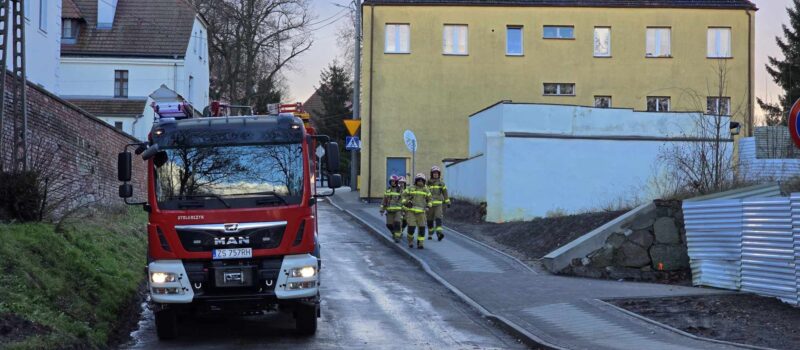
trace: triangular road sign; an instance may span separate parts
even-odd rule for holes
[[[346,127],[350,136],[355,136],[355,135],[359,128],[361,124],[361,120],[351,119],[347,119],[343,120]]]

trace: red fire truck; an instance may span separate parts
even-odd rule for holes
[[[340,185],[338,145],[326,136],[318,134],[294,113],[231,116],[226,110],[233,107],[216,103],[207,117],[192,117],[191,108],[184,103],[160,103],[153,106],[160,117],[156,120],[146,143],[129,145],[118,157],[119,195],[129,204],[142,205],[149,214],[147,229],[148,245],[147,281],[158,337],[164,339],[177,337],[177,316],[215,313],[255,315],[275,311],[293,313],[299,334],[315,334],[320,313],[319,275],[321,266],[320,247],[317,237],[317,198],[330,195]],[[131,182],[132,154],[130,148],[147,163],[147,198],[145,202],[131,203],[133,188]],[[317,194],[316,179],[317,159],[315,153],[317,146],[324,146],[329,190],[327,194]]]

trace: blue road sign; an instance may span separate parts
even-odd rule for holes
[[[352,136],[347,136],[345,141],[345,149],[348,150],[360,150],[361,148],[361,142],[359,138],[360,137]]]

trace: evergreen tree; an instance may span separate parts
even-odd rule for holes
[[[340,145],[340,149],[344,151],[345,139],[348,134],[345,126],[343,120],[352,118],[352,81],[344,65],[335,60],[322,71],[320,78],[320,85],[318,89],[318,93],[322,101],[324,111],[310,111],[315,117],[312,122],[317,130],[322,134],[328,135],[332,141],[336,141]],[[349,173],[350,157],[344,156],[340,158],[340,169],[346,183],[349,178]]]
[[[790,26],[783,24],[783,30],[784,38],[776,37],[776,41],[784,56],[782,60],[775,57],[769,57],[766,69],[773,81],[783,89],[784,93],[779,99],[779,102],[774,104],[766,102],[758,98],[757,101],[760,106],[768,115],[768,123],[776,123],[777,116],[780,116],[780,125],[786,125],[788,113],[792,105],[800,96],[800,0],[793,0],[794,8],[787,8],[787,13],[789,14]]]

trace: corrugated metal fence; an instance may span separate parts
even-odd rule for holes
[[[728,289],[745,291],[767,296],[772,296],[796,305],[800,302],[800,194],[795,194],[791,197],[735,199],[724,199],[684,202],[683,206],[689,256],[691,260],[693,284]]]

